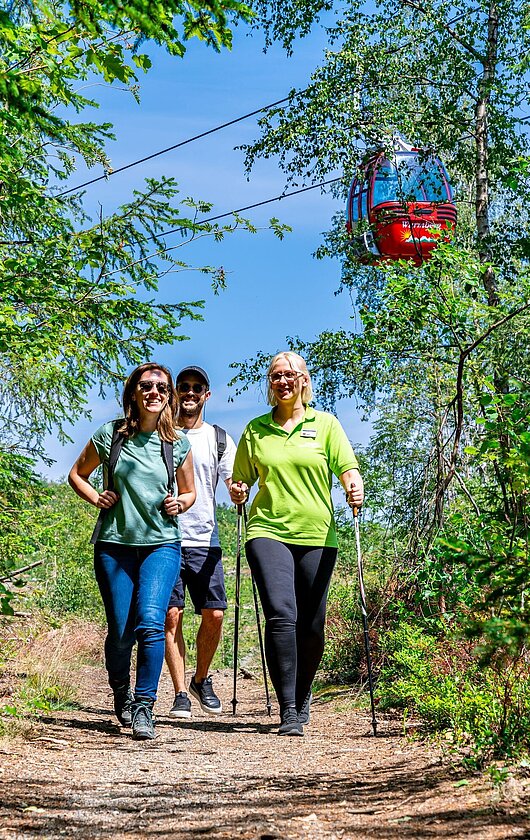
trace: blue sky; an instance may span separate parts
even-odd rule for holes
[[[196,265],[223,265],[227,272],[228,289],[217,296],[212,295],[207,276],[192,271],[168,276],[161,281],[160,299],[168,301],[206,299],[204,321],[182,324],[191,340],[160,348],[152,356],[176,371],[188,363],[200,364],[210,373],[212,392],[207,419],[225,426],[236,440],[248,419],[266,410],[262,389],[253,385],[248,392],[229,403],[230,363],[253,356],[259,349],[272,354],[284,348],[286,335],[297,335],[309,340],[322,330],[352,327],[354,313],[347,295],[333,295],[339,284],[339,260],[317,261],[311,257],[338,206],[336,200],[315,190],[245,214],[260,227],[273,215],[294,228],[282,242],[263,230],[254,235],[238,232],[218,244],[202,239],[181,251],[182,258]],[[98,86],[85,91],[102,103],[98,112],[90,113],[90,119],[113,122],[117,139],[107,149],[115,168],[286,96],[292,87],[304,87],[326,44],[323,28],[298,44],[291,59],[275,48],[264,54],[261,37],[236,32],[233,51],[218,55],[196,42],[191,43],[183,60],[172,59],[161,51],[149,51],[155,65],[141,80],[140,106],[126,91]],[[141,188],[144,177],[174,176],[179,183],[182,197],[191,196],[214,203],[213,215],[273,197],[283,191],[286,182],[274,159],[260,161],[248,180],[243,170],[243,153],[233,148],[258,137],[257,120],[253,118],[87,188],[87,206],[109,212],[130,197],[134,188]],[[93,395],[93,420],[76,422],[69,431],[74,443],[63,447],[52,437],[47,444],[56,465],[41,470],[54,480],[64,475],[96,425],[117,415],[118,407],[110,396],[104,401]],[[338,405],[338,414],[353,442],[367,442],[368,423],[362,424],[352,401],[344,401]],[[71,181],[75,184],[102,173],[80,169]],[[168,245],[178,243],[177,236],[168,237]]]

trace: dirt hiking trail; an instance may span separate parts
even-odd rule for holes
[[[475,838],[479,840],[503,840],[510,837],[530,837],[530,821],[525,800],[530,780],[518,781],[516,789],[500,794],[484,776],[466,774],[458,764],[431,746],[405,736],[398,720],[380,715],[380,737],[372,739],[369,714],[345,708],[344,697],[314,703],[304,738],[278,737],[276,708],[268,719],[262,686],[254,679],[239,679],[237,717],[231,714],[232,683],[229,671],[214,674],[214,684],[224,703],[225,713],[217,718],[204,715],[194,701],[192,720],[176,722],[166,715],[173,698],[169,676],[164,670],[157,705],[157,740],[137,743],[115,720],[103,668],[87,665],[77,671],[78,689],[85,702],[80,709],[45,715],[25,737],[0,741],[0,839],[21,840],[28,838],[210,838],[214,840],[268,840],[358,838],[406,839],[411,838]]]

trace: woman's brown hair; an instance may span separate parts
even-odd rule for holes
[[[130,438],[139,433],[139,414],[135,394],[141,376],[147,371],[160,371],[166,375],[168,386],[168,399],[157,420],[157,429],[160,439],[167,441],[174,441],[180,439],[176,429],[177,400],[172,375],[169,369],[164,366],[154,362],[148,362],[137,367],[130,375],[125,383],[122,400],[125,419],[119,430],[125,437]]]

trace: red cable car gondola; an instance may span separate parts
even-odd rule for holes
[[[347,207],[347,227],[356,256],[361,262],[372,263],[387,259],[409,259],[419,264],[428,257],[440,241],[450,241],[456,227],[457,213],[447,172],[438,157],[423,153],[399,140],[394,140],[393,155],[381,150],[370,157],[359,176],[353,180],[349,193]]]

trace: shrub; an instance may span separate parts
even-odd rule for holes
[[[530,748],[530,664],[527,656],[512,658],[505,657],[488,664],[481,663],[470,642],[443,635],[435,636],[409,623],[400,623],[396,629],[386,634],[381,647],[385,661],[378,683],[378,692],[381,708],[398,708],[418,714],[431,730],[450,729],[458,742],[471,741],[474,760],[478,763],[489,757],[514,756]]]
[[[35,507],[39,505],[42,495],[42,483],[33,470],[34,462],[29,458],[0,450],[0,614],[13,615],[13,609],[11,602],[14,596],[12,586],[21,586],[25,580],[19,577],[10,578],[14,570],[23,566],[34,549],[34,538],[33,515]]]
[[[329,594],[326,627],[326,640],[324,653],[320,668],[326,672],[329,678],[336,682],[342,683],[360,679],[361,664],[364,660],[364,645],[362,633],[362,620],[358,602],[358,589],[356,580],[352,578],[344,580],[338,576],[332,581]]]
[[[34,600],[37,607],[44,609],[57,618],[77,615],[103,623],[104,613],[99,592],[93,570],[93,549],[89,542],[96,518],[94,509],[77,497],[66,484],[48,484],[46,502],[41,513],[37,557],[44,561],[40,569],[40,587]]]

